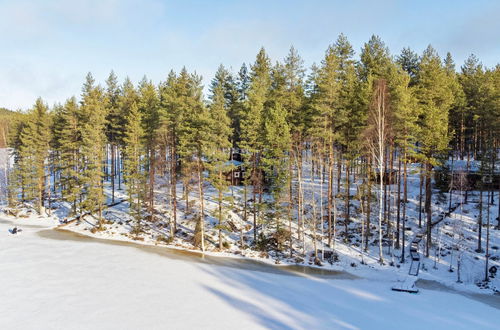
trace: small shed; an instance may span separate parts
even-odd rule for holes
[[[226,165],[224,166],[231,167],[231,170],[228,171],[224,173],[227,182],[231,185],[242,185],[245,177],[245,171],[243,162],[236,160],[230,160],[224,164]]]
[[[249,183],[251,186],[253,180],[258,180],[255,182],[261,182],[262,186],[265,192],[268,182],[266,180],[265,172],[261,169],[257,169],[254,173],[247,173],[247,169],[244,162],[241,154],[237,152],[232,152],[229,158],[230,158],[225,164],[226,167],[231,169],[223,173],[224,174],[227,182],[231,185],[244,185],[244,180],[249,179]],[[251,167],[248,171],[252,171]],[[250,178],[247,178],[248,175]]]

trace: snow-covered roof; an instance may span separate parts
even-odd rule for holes
[[[450,171],[461,171],[478,172],[480,169],[481,163],[480,161],[470,160],[468,163],[467,160],[447,160],[443,165],[448,168],[449,168]]]
[[[230,166],[231,165],[237,167],[243,165],[243,163],[239,161],[234,160],[230,160],[225,163],[226,166]]]
[[[469,162],[467,162],[467,160],[454,159],[453,162],[450,160],[444,161],[443,166],[448,168],[450,171],[459,172],[479,172],[481,168],[481,161],[475,160],[469,160]],[[499,171],[498,163],[495,167],[495,172]],[[469,163],[468,165],[466,164]]]

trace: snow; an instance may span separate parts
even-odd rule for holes
[[[170,251],[164,248],[125,244],[116,245],[109,241],[75,237],[70,233],[52,230],[55,221],[34,216],[15,220],[2,215],[0,221],[0,324],[1,329],[189,329],[193,328],[244,329],[266,328],[321,329],[347,328],[396,329],[448,328],[453,329],[498,329],[498,309],[461,295],[448,292],[421,289],[417,295],[390,291],[392,278],[346,280],[341,278],[301,274],[263,264],[252,269],[239,269],[239,261],[213,263],[196,255]],[[11,235],[7,231],[15,223],[24,230],[19,235]],[[271,273],[270,268],[281,271]]]
[[[433,246],[429,259],[422,256],[424,241],[419,248],[422,266],[417,277],[408,276],[411,260],[409,256],[411,240],[425,229],[425,213],[422,220],[423,228],[418,227],[419,164],[409,165],[406,246],[406,263],[399,263],[402,251],[384,241],[385,266],[378,263],[378,249],[371,236],[369,252],[360,250],[362,213],[358,199],[352,197],[349,230],[352,235],[351,244],[344,244],[342,236],[344,226],[338,222],[334,249],[340,259],[332,264],[325,261],[317,267],[312,262],[314,197],[318,215],[321,192],[325,208],[327,186],[311,176],[311,165],[305,158],[302,186],[304,192],[306,240],[303,247],[297,236],[297,222],[292,223],[294,238],[294,258],[288,258],[287,254],[263,253],[250,248],[253,238],[251,211],[246,223],[243,218],[243,187],[233,187],[224,194],[224,219],[232,221],[232,229],[223,229],[222,238],[229,245],[220,252],[217,242],[217,190],[205,183],[205,192],[207,252],[202,257],[190,240],[194,231],[198,200],[197,189],[188,192],[190,209],[186,208],[181,181],[178,185],[178,234],[170,241],[171,202],[165,178],[157,177],[154,225],[144,221],[144,231],[138,240],[130,233],[135,221],[129,215],[127,201],[104,211],[106,230],[93,232],[97,220],[92,216],[64,225],[64,231],[51,229],[69,217],[70,204],[55,201],[51,215],[38,216],[24,205],[16,218],[0,213],[0,289],[6,299],[0,299],[0,328],[51,328],[217,328],[404,328],[495,328],[500,302],[500,274],[484,285],[485,255],[474,251],[477,246],[478,191],[469,192],[468,201],[433,227]],[[490,265],[500,267],[500,230],[494,228],[498,211],[498,192],[488,215],[486,206],[487,194],[483,192],[483,224],[490,219]],[[448,210],[449,193],[434,190],[432,203],[434,222]],[[326,227],[317,226],[316,236],[323,239],[317,242],[320,252],[326,242]],[[344,215],[344,202],[341,193],[336,200],[340,221]],[[390,290],[394,288],[417,288],[420,292],[415,295]],[[464,199],[456,190],[452,196],[452,205],[459,205]],[[391,203],[394,222],[396,185],[392,185]],[[115,201],[126,200],[126,190],[116,190]],[[373,235],[377,231],[375,202],[371,222]],[[18,235],[10,235],[7,230],[15,225],[24,230]],[[259,232],[272,233],[270,224],[260,223]],[[461,282],[457,283],[457,258],[461,256]],[[112,202],[109,181],[104,187],[108,203]],[[486,225],[483,226],[483,250],[486,242]],[[356,186],[353,182],[350,194],[356,196]],[[248,187],[248,198],[252,199],[252,187]],[[246,247],[240,247],[241,233]],[[303,248],[307,255],[301,260]]]
[[[491,279],[487,287],[482,286],[485,270],[485,256],[474,251],[477,246],[478,191],[471,191],[469,195],[469,202],[456,210],[433,228],[433,241],[434,247],[429,258],[425,258],[421,254],[421,268],[418,273],[419,278],[439,282],[458,291],[491,294],[500,290],[500,274]],[[406,226],[412,229],[406,232],[406,263],[399,263],[402,249],[395,249],[386,243],[383,250],[386,264],[381,266],[378,262],[378,247],[373,242],[374,235],[368,252],[364,252],[360,249],[361,237],[360,225],[364,215],[360,213],[359,200],[351,199],[351,223],[348,230],[354,235],[350,245],[345,244],[340,236],[343,231],[343,225],[337,224],[337,237],[334,248],[339,257],[339,261],[333,263],[323,262],[322,269],[347,271],[366,278],[381,279],[390,279],[394,285],[405,280],[411,266],[410,245],[413,237],[425,230],[425,214],[423,214],[422,228],[418,228],[419,164],[409,165],[407,217]],[[138,242],[130,232],[135,222],[128,214],[128,203],[124,202],[112,208],[105,210],[104,215],[109,222],[105,224],[106,231],[91,233],[97,219],[88,216],[81,222],[72,222],[64,228],[80,234],[94,237],[153,245],[167,246],[171,248],[200,251],[192,245],[190,238],[194,231],[195,223],[193,219],[198,207],[198,195],[196,189],[192,189],[189,194],[191,212],[186,211],[183,195],[182,182],[177,185],[178,199],[178,226],[181,230],[172,241],[166,241],[170,236],[169,219],[172,213],[168,192],[165,186],[164,178],[158,177],[156,189],[155,214],[156,223],[152,225],[144,221],[145,231]],[[312,214],[311,208],[306,207],[305,224],[307,233],[305,245],[306,256],[303,261],[295,258],[301,258],[302,246],[297,238],[297,222],[292,223],[296,250],[293,258],[260,252],[247,247],[240,248],[240,228],[246,245],[250,245],[253,239],[252,225],[253,217],[250,211],[246,224],[242,217],[243,187],[233,187],[225,193],[224,216],[226,220],[231,220],[238,230],[223,230],[222,234],[223,240],[229,243],[229,247],[220,251],[217,247],[216,213],[218,209],[217,198],[217,190],[206,183],[205,188],[207,255],[252,259],[272,264],[278,259],[280,264],[294,264],[299,261],[302,265],[314,267],[311,258],[313,247],[311,231],[313,227],[311,222]],[[497,266],[500,270],[500,230],[494,228],[499,205],[496,204],[490,208],[490,259],[489,266]],[[310,165],[306,158],[304,168],[303,183],[304,199],[308,204],[312,199],[311,192],[314,188],[316,200],[319,197],[321,184],[319,179],[311,180]],[[448,210],[449,193],[440,193],[436,190],[433,195],[433,220]],[[53,225],[67,218],[70,207],[67,203],[56,202],[57,209],[53,211]],[[461,265],[461,283],[457,283],[457,246],[460,247]],[[337,203],[339,219],[343,218],[344,201],[339,197]],[[126,199],[127,195],[125,190],[116,190],[115,201]],[[376,233],[376,202],[372,214],[372,235]],[[455,190],[452,205],[461,202],[463,197]],[[483,223],[486,223],[486,193],[484,193]],[[269,232],[273,229],[261,224],[258,232]],[[395,221],[395,197],[393,192],[392,197],[393,221]],[[109,204],[111,193],[108,182],[105,191]],[[323,206],[325,206],[327,187],[323,184]],[[483,225],[483,250],[485,247],[486,229]],[[323,244],[317,242],[320,252],[326,242],[324,235]],[[356,194],[356,188],[353,183],[351,190],[352,197]],[[424,240],[419,246],[419,253],[423,252]],[[316,236],[320,237],[323,232],[318,227]],[[252,187],[248,187],[248,195],[251,199]],[[391,185],[392,192],[396,191],[396,185]],[[321,202],[317,200],[316,204],[318,209]],[[233,196],[233,201],[225,200]],[[495,193],[495,202],[499,194]],[[326,235],[326,227],[322,234]]]
[[[458,159],[454,159],[453,162],[450,158],[450,160],[446,160],[443,165],[443,166],[447,168],[451,171],[460,172],[467,172],[476,173],[480,172],[481,168],[481,161],[472,159],[471,158],[468,162],[465,158],[464,160]],[[495,172],[498,172],[500,168],[498,166],[495,166]],[[436,168],[439,169],[440,167]]]
[[[232,165],[230,166],[237,167],[243,165],[243,162],[235,160],[232,160],[228,161],[223,165],[227,166]]]
[[[6,202],[7,190],[8,175],[9,163],[9,150],[11,149],[4,148],[0,148],[0,204],[1,204]]]

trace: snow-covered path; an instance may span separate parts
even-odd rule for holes
[[[0,329],[152,329],[215,328],[219,329],[270,328],[301,328],[305,329],[334,328],[433,329],[442,328],[465,329],[498,328],[499,310],[457,294],[424,290],[415,295],[394,292],[390,290],[391,283],[381,281],[332,279],[321,277],[285,275],[189,261],[185,258],[170,257],[127,246],[109,244],[93,241],[57,240],[40,237],[37,232],[44,228],[21,226],[24,231],[17,235],[10,235],[7,230],[12,225],[0,221]]]

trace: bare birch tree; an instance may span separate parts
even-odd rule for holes
[[[369,109],[368,124],[365,134],[366,145],[370,154],[377,171],[378,171],[379,187],[378,234],[379,254],[379,262],[383,264],[382,238],[383,204],[384,191],[385,159],[386,145],[390,138],[390,128],[391,114],[389,104],[389,97],[387,83],[384,79],[380,79],[374,82],[372,101]]]

